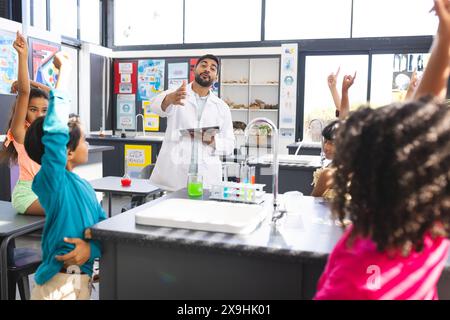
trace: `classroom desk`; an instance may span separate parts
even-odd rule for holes
[[[123,187],[121,184],[121,177],[108,176],[99,179],[88,181],[96,192],[105,192],[108,197],[108,217],[111,217],[111,202],[112,194],[129,195],[131,196],[134,195],[146,196],[162,192],[163,190],[151,184],[148,179],[139,179],[133,178],[130,187]]]
[[[1,293],[1,300],[6,300],[8,297],[8,283],[7,279],[8,261],[8,256],[7,251],[9,242],[17,237],[30,233],[43,228],[45,221],[45,217],[41,216],[19,215],[12,206],[10,202],[0,201],[0,271],[1,275],[0,279]]]
[[[100,260],[100,299],[217,299],[221,300],[260,299],[311,299],[315,294],[318,280],[323,271],[329,254],[342,234],[342,229],[330,219],[330,211],[326,203],[319,199],[307,196],[300,198],[292,210],[281,221],[281,228],[274,229],[270,224],[270,219],[266,219],[255,231],[247,235],[231,234],[184,229],[140,225],[135,223],[135,213],[144,210],[149,210],[159,202],[174,198],[187,198],[185,189],[170,194],[103,221],[92,227],[92,239],[101,241],[103,250]],[[438,285],[440,299],[450,299],[450,261],[448,261]],[[205,189],[203,200],[208,200],[209,192]]]

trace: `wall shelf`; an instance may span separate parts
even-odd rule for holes
[[[244,105],[248,107],[244,108],[229,108],[232,112],[232,120],[248,123],[255,118],[263,116],[269,119],[278,125],[278,109],[256,109],[250,108],[247,106],[258,104],[257,101],[269,105],[279,105],[279,93],[280,57],[260,57],[256,58],[250,57],[248,58],[225,58],[221,59],[221,84],[220,96],[229,106],[236,105]],[[239,83],[244,80],[246,83]]]

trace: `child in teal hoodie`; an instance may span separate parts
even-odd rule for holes
[[[88,157],[88,148],[83,131],[77,121],[69,119],[69,99],[62,89],[67,81],[70,67],[67,57],[59,53],[55,59],[55,65],[60,71],[56,89],[51,91],[48,111],[46,116],[36,120],[28,130],[25,140],[25,146],[30,158],[41,165],[41,169],[35,177],[31,188],[36,194],[46,214],[46,220],[42,240],[43,260],[35,275],[36,285],[33,289],[31,299],[89,299],[94,259],[100,257],[100,244],[91,240],[85,250],[89,252],[87,261],[80,266],[76,264],[66,265],[57,258],[74,251],[74,245],[63,240],[67,237],[74,238],[84,238],[84,233],[87,228],[105,219],[105,214],[97,200],[93,189],[88,182],[71,171],[74,167],[87,161]],[[75,270],[75,275],[69,272]]]

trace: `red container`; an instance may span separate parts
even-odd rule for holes
[[[129,178],[122,178],[121,181],[121,185],[124,187],[129,187],[131,184],[131,179]]]

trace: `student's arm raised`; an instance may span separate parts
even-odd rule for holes
[[[445,99],[447,88],[447,83],[450,73],[450,2],[447,0],[435,0],[434,8],[439,19],[439,27],[432,46],[431,53],[428,63],[418,87],[413,98],[418,99],[428,95],[432,95],[442,99]]]
[[[18,53],[18,71],[17,92],[18,94],[16,102],[15,109],[11,124],[11,132],[16,142],[23,144],[26,132],[25,124],[27,116],[30,90],[30,85],[28,73],[28,49],[27,42],[23,35],[17,32],[15,42],[14,40],[13,46]]]
[[[339,74],[340,70],[340,66],[335,73],[332,73],[328,76],[327,81],[329,89],[331,94],[337,111],[340,112],[341,104],[341,98],[337,90],[337,78]]]
[[[67,84],[70,70],[70,63],[67,56],[57,55],[55,58],[55,65],[59,70],[59,75],[55,90],[50,91],[49,108],[43,124],[44,136],[43,134],[42,142],[45,148],[45,152],[41,161],[41,168],[35,179],[35,183],[33,189],[39,197],[39,193],[46,193],[58,190],[66,169],[67,157],[67,144],[69,140],[69,134],[68,121],[69,117],[70,101],[64,90]]]
[[[350,88],[353,84],[356,77],[357,72],[355,70],[354,76],[348,75],[344,76],[342,86],[342,87],[341,109],[339,115],[339,119],[342,120],[346,118],[349,112],[350,105],[348,92]]]

